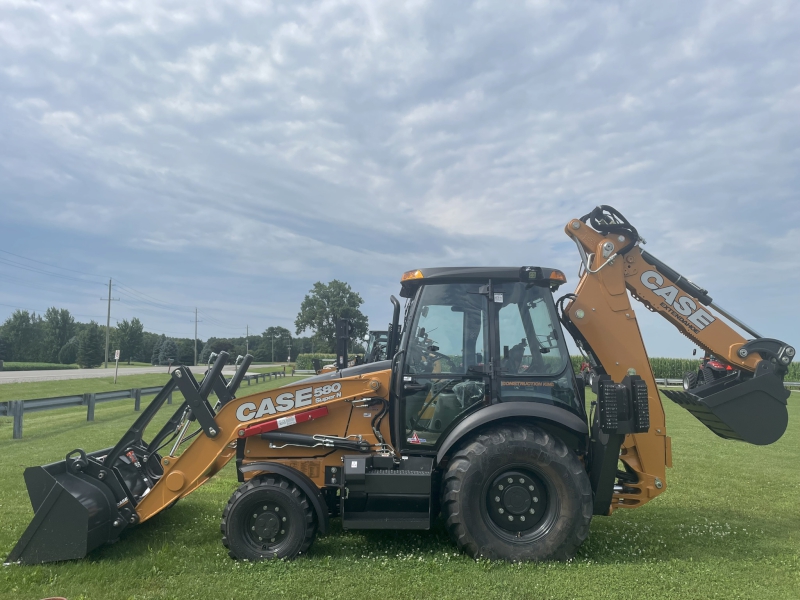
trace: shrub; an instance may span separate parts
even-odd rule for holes
[[[77,359],[78,345],[77,337],[73,337],[61,348],[58,354],[58,360],[63,365],[68,365],[75,364]]]
[[[44,363],[20,362],[5,362],[3,368],[4,371],[27,371],[50,370],[58,370],[77,369],[78,365],[72,364]]]
[[[312,359],[336,359],[336,354],[330,354],[316,353],[312,354],[301,354],[297,356],[295,368],[299,370],[313,369]]]

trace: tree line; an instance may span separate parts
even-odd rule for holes
[[[293,362],[299,354],[332,352],[335,348],[335,323],[338,318],[350,318],[353,324],[352,341],[360,340],[367,331],[367,319],[359,309],[364,300],[344,282],[334,280],[327,284],[317,282],[304,299],[295,322],[296,334],[309,330],[313,332],[312,336],[293,337],[287,328],[272,325],[259,335],[225,338],[210,337],[206,341],[172,337],[146,331],[142,322],[137,318],[119,321],[109,332],[109,358],[113,359],[114,350],[120,349],[120,361],[148,363],[154,365],[193,364],[196,347],[199,364],[207,363],[211,353],[228,352],[232,359],[249,352],[257,362]],[[0,327],[0,360],[11,362],[31,362],[77,364],[85,369],[101,365],[105,358],[106,327],[94,321],[84,323],[77,321],[67,309],[52,307],[42,314],[17,309]]]

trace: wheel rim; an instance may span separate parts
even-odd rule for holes
[[[292,522],[289,512],[284,504],[279,502],[262,500],[250,502],[245,510],[244,528],[246,541],[253,549],[263,553],[279,553],[289,539]]]
[[[482,512],[487,523],[499,536],[507,540],[528,543],[546,534],[554,524],[558,506],[558,500],[548,479],[541,474],[525,466],[506,466],[487,479],[487,483],[484,487],[484,498]]]

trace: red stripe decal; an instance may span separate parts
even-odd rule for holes
[[[323,406],[312,410],[285,417],[274,419],[263,423],[252,425],[244,429],[239,429],[239,437],[244,438],[275,430],[292,425],[320,418],[328,415],[328,408]]]

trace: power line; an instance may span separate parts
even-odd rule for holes
[[[2,281],[4,282],[11,281],[24,286],[43,291],[52,292],[54,291],[53,286],[49,287],[42,287],[42,285],[37,285],[36,283],[32,283],[27,280],[16,277],[2,273]],[[52,283],[54,285],[57,283],[65,283],[63,282],[57,281]],[[85,281],[82,283],[91,283]],[[71,288],[71,291],[74,291],[74,288]]]
[[[226,329],[239,331],[245,329],[247,329],[239,326],[235,326],[210,316],[202,310],[200,312],[209,322],[218,326]]]
[[[57,273],[55,273],[34,267],[29,266],[12,260],[0,257],[0,263],[2,263],[16,268],[31,272],[47,275],[51,277],[56,277],[67,280],[75,281],[86,284],[87,283],[93,283],[103,285],[99,282],[91,281]]]
[[[118,280],[117,285],[127,289],[131,292],[136,295],[150,300],[156,303],[161,304],[168,306],[172,306],[176,307],[180,306],[171,303],[160,300],[143,292],[137,290],[123,283]]]
[[[192,308],[167,302],[129,286],[118,280],[115,285],[117,292],[126,298],[119,301],[139,311],[150,312],[154,309],[182,313],[192,313]],[[0,264],[37,274],[73,282],[106,285],[98,281],[91,281],[43,269],[8,258],[0,257]],[[24,256],[0,248],[1,253],[47,267],[90,277],[103,277],[103,276],[65,267]],[[44,287],[36,282],[32,282],[9,275],[3,274],[3,281],[13,281],[18,284],[41,291],[53,292],[52,284],[56,283],[50,279],[49,286]],[[209,323],[218,327],[239,332],[248,328],[239,327],[212,316],[204,310],[200,312]],[[12,308],[27,310],[23,308],[6,305]],[[102,318],[94,316],[89,318]],[[118,323],[119,319],[113,319]]]
[[[20,255],[15,253],[0,249],[0,252],[7,254],[33,262],[61,270],[68,271],[89,276],[94,277],[103,277],[105,280],[105,276],[87,273],[80,271],[75,270],[62,267]]]

